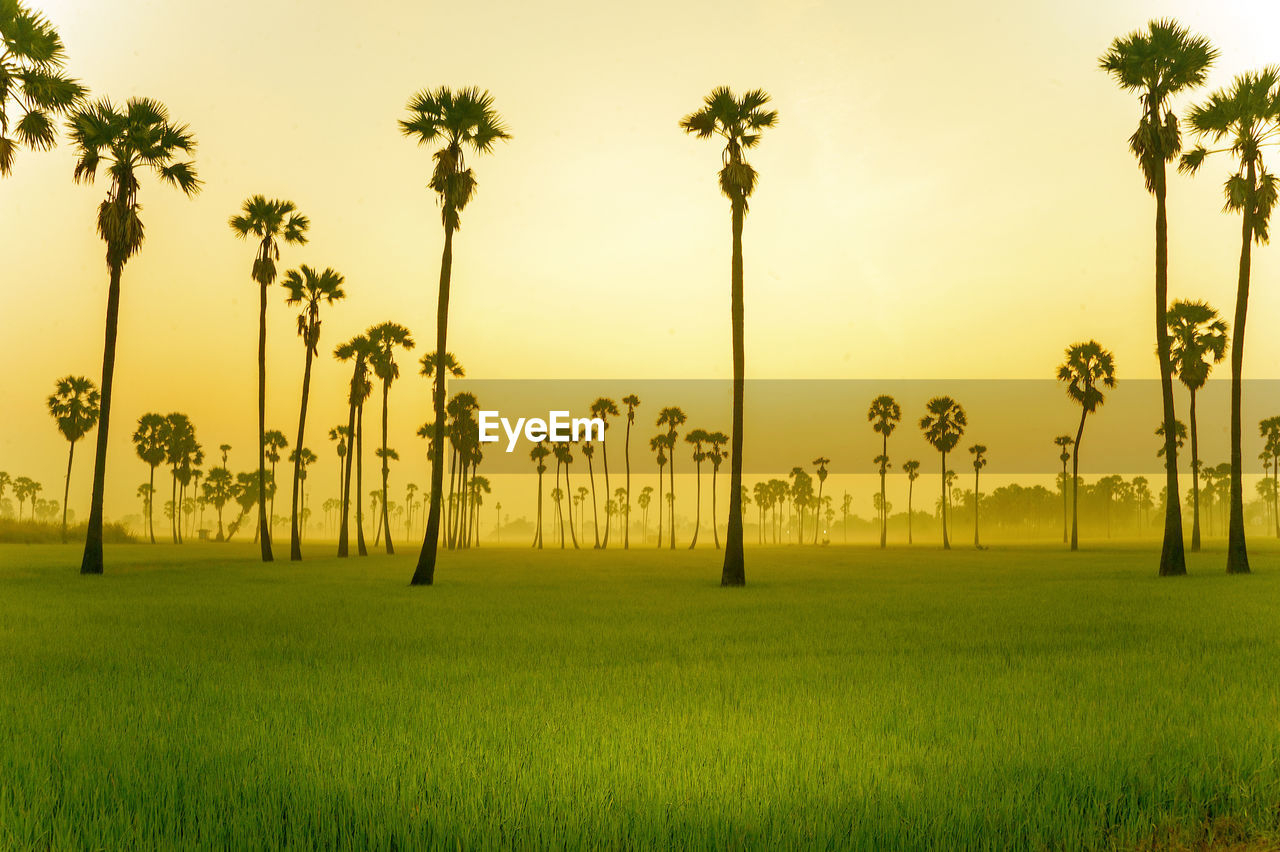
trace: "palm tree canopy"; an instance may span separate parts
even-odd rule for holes
[[[1095,340],[1070,345],[1065,352],[1066,359],[1057,372],[1058,380],[1066,383],[1066,390],[1069,397],[1083,408],[1086,413],[1093,413],[1105,400],[1103,388],[1114,388],[1116,384],[1114,358],[1113,354],[1105,349]]]
[[[715,87],[705,98],[702,108],[683,117],[679,123],[684,131],[701,139],[719,136],[726,140],[719,179],[722,193],[732,201],[739,202],[747,209],[747,199],[753,194],[758,178],[756,171],[744,158],[743,152],[758,146],[763,130],[775,126],[778,118],[777,111],[763,108],[772,100],[763,89],[748,90],[739,98],[726,86]]]
[[[921,463],[917,460],[909,460],[902,463],[902,471],[907,474],[910,480],[913,481],[919,476],[918,472]]]
[[[140,217],[138,169],[149,169],[163,182],[177,187],[189,197],[198,193],[201,185],[193,162],[182,157],[194,154],[196,143],[189,127],[172,123],[166,107],[161,102],[145,98],[130,98],[121,108],[104,98],[72,111],[69,120],[69,134],[78,156],[74,174],[76,182],[93,181],[104,163],[111,180],[107,197],[99,207],[98,233],[107,245],[107,261],[113,265],[122,264],[140,249],[144,239],[144,230]]]
[[[279,451],[287,447],[289,443],[287,438],[281,430],[268,430],[263,434],[264,445],[266,452],[266,457],[268,461],[273,463],[278,462],[280,458]]]
[[[976,470],[980,470],[987,465],[987,460],[986,455],[987,449],[986,445],[976,444],[969,448],[969,452],[973,457],[973,465]]]
[[[255,258],[252,274],[253,279],[263,285],[268,285],[274,282],[276,275],[276,263],[279,259],[279,239],[291,244],[306,245],[309,218],[297,212],[294,202],[280,199],[268,199],[261,195],[254,195],[243,202],[241,212],[230,217],[228,223],[235,234],[243,239],[253,236],[260,240],[259,252]]]
[[[394,358],[394,351],[397,346],[409,351],[416,345],[408,328],[393,322],[384,322],[370,328],[365,334],[372,347],[372,354],[369,361],[376,375],[385,382],[392,382],[400,376],[399,367]]]
[[[67,113],[84,99],[87,91],[80,83],[64,74],[65,49],[59,34],[47,18],[16,0],[0,0],[0,143],[0,176],[10,174],[19,144],[34,150],[49,150],[56,142],[54,118]]]
[[[590,412],[592,416],[604,419],[610,416],[615,416],[619,415],[620,411],[616,402],[609,398],[602,397],[597,399],[590,405]]]
[[[140,417],[132,438],[137,454],[141,460],[154,467],[165,462],[168,440],[169,421],[163,416],[157,413],[148,413]]]
[[[100,394],[94,383],[86,377],[66,376],[56,382],[54,393],[48,397],[47,403],[50,413],[54,418],[61,433],[68,441],[74,443],[83,437],[97,424],[100,412]]]
[[[948,452],[955,448],[967,425],[967,417],[963,408],[952,398],[948,396],[933,397],[926,405],[926,415],[919,420],[919,425],[928,443],[940,452]]]
[[[1166,319],[1171,339],[1170,355],[1173,368],[1184,385],[1193,391],[1203,387],[1214,364],[1222,361],[1226,355],[1228,339],[1226,322],[1219,318],[1217,311],[1203,301],[1184,301],[1175,301],[1167,312]]]
[[[492,96],[476,87],[466,87],[455,92],[445,85],[433,90],[422,90],[411,97],[406,107],[410,116],[399,122],[402,134],[418,141],[419,145],[440,144],[433,156],[435,164],[429,186],[438,196],[442,209],[442,220],[447,227],[454,230],[460,228],[460,213],[474,196],[477,186],[473,170],[466,165],[465,157],[468,150],[478,154],[491,153],[496,143],[511,138],[495,108]]]
[[[439,359],[436,352],[433,351],[422,356],[419,362],[421,366],[420,375],[429,378],[435,376]],[[465,377],[465,370],[453,353],[446,352],[443,360],[444,368],[448,375],[457,378]]]
[[[872,422],[874,431],[887,437],[892,433],[901,419],[901,408],[894,398],[888,395],[880,395],[873,400],[869,408],[867,416],[869,422]]]
[[[1174,420],[1174,432],[1176,447],[1180,450],[1184,444],[1188,434],[1186,425],[1180,420]],[[1154,434],[1163,439],[1166,433],[1163,422],[1155,430]],[[1157,457],[1163,457],[1165,454],[1165,442],[1162,440],[1157,451]]]
[[[1124,91],[1140,94],[1142,114],[1138,127],[1129,140],[1130,148],[1143,170],[1148,191],[1155,192],[1157,176],[1163,164],[1172,160],[1180,152],[1181,142],[1177,117],[1169,108],[1168,99],[1184,90],[1201,86],[1218,53],[1206,38],[1192,33],[1172,19],[1152,20],[1146,28],[1115,39],[1108,50],[1099,60],[1100,67],[1111,75]]]
[[[321,323],[319,317],[319,310],[321,303],[331,304],[345,297],[343,276],[331,268],[318,271],[304,263],[299,269],[291,270],[285,274],[282,284],[288,294],[285,302],[290,305],[304,305],[297,321],[298,333],[313,356],[317,353]]]

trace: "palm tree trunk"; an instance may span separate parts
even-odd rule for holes
[[[106,462],[119,315],[120,285],[123,263],[111,264],[105,331],[102,380],[100,388],[100,414],[97,433],[95,465],[90,512],[80,574],[103,574],[103,547],[102,534],[104,503]]]
[[[817,546],[821,521],[821,516],[822,496],[824,484],[823,480],[819,478],[819,484],[817,500],[817,508],[815,512],[815,529],[814,533],[813,544]],[[882,506],[883,504],[883,496],[882,498]]]
[[[447,205],[445,219],[445,237],[440,269],[438,292],[436,352],[437,364],[435,384],[433,388],[434,427],[434,441],[432,451],[431,503],[423,545],[410,585],[433,585],[436,566],[440,524],[440,515],[443,481],[443,466],[445,403],[445,358],[447,343],[448,309],[451,278],[453,229],[451,224],[453,212]]]
[[[659,500],[657,513],[659,521],[657,532],[657,544],[658,550],[662,548],[663,529],[665,509],[663,505],[664,501],[662,488],[663,476],[663,465],[659,465],[658,489],[657,498]]]
[[[177,524],[178,493],[177,486],[177,470],[176,466],[171,471],[171,510],[170,514],[172,543],[177,544],[179,541],[178,537]]]
[[[1070,551],[1078,551],[1078,483],[1079,479],[1078,468],[1080,446],[1086,419],[1088,414],[1087,410],[1082,410],[1082,415],[1073,447],[1072,458],[1072,509],[1071,530]]]
[[[1063,504],[1064,509],[1063,520],[1063,543],[1068,543],[1069,539],[1068,524],[1068,475],[1067,462],[1063,459],[1062,482]]]
[[[912,506],[913,498],[913,488],[914,482],[909,478],[908,520],[908,544],[913,544],[912,516],[913,512]]]
[[[628,417],[624,447],[625,482],[626,500],[626,510],[623,516],[624,530],[624,549],[629,549],[630,513],[630,509],[632,504],[630,459],[629,454],[629,444],[631,428],[631,418]],[[1280,525],[1277,525],[1277,532],[1280,536]]]
[[[355,459],[356,481],[354,502],[356,513],[357,552],[359,556],[367,556],[368,552],[363,530],[363,484],[362,468],[363,454],[362,450],[363,430],[363,401],[357,404],[356,415],[355,450]]]
[[[974,543],[975,549],[981,549],[979,537],[979,472],[975,466],[974,511],[975,509],[975,532]]]
[[[150,490],[147,504],[149,537],[152,544],[156,543],[154,528],[153,514],[155,495],[154,483],[155,475],[155,465],[149,465],[149,484]]]
[[[389,459],[387,454],[388,444],[389,383],[384,380],[383,385],[382,414],[382,448],[383,452],[381,472],[382,484],[382,522],[384,529],[385,552],[389,555],[394,555],[394,549],[390,535],[388,500]]]
[[[540,470],[537,475],[538,479],[537,506],[537,522],[534,546],[538,549],[543,549],[543,475]]]
[[[265,410],[266,386],[267,286],[264,280],[260,285],[259,333],[258,350],[258,472],[258,511],[260,551],[262,562],[272,562],[273,558],[265,488]]]
[[[675,532],[676,528],[674,512],[674,460],[676,455],[674,449],[675,443],[673,439],[672,444],[672,451],[668,463],[668,477],[671,498],[668,509],[669,515],[669,549],[675,550]]]
[[[608,462],[607,447],[607,442],[602,440],[601,445],[602,459],[604,471],[606,498],[606,504],[611,496]],[[610,536],[611,524],[607,520],[606,524],[605,535],[601,545],[602,548],[607,548]],[[594,493],[593,495],[593,512],[594,510]]]
[[[1159,576],[1186,575],[1186,570],[1177,469],[1177,445],[1175,428],[1176,418],[1172,382],[1172,369],[1167,322],[1168,247],[1165,167],[1162,159],[1154,172],[1154,192],[1156,199],[1155,245],[1155,315],[1157,350],[1161,380],[1163,418],[1165,433],[1166,484],[1167,493],[1164,532],[1159,568]]]
[[[64,487],[63,514],[61,532],[61,543],[67,544],[67,506],[69,494],[69,488],[74,452],[75,441],[70,441],[69,455]]]
[[[595,542],[593,549],[600,549],[602,545],[599,532],[596,486],[595,488],[592,458],[587,458],[590,485],[593,517],[593,530]],[[605,537],[606,542],[608,535],[608,531],[606,528]],[[608,491],[606,487],[606,499],[608,495]]]
[[[1272,473],[1273,481],[1272,498],[1274,510],[1273,515],[1275,519],[1276,538],[1280,538],[1280,457],[1273,460]]]
[[[314,321],[309,321],[304,340],[306,351],[298,432],[295,447],[295,459],[293,469],[291,508],[291,538],[290,561],[301,561],[300,496],[301,481],[300,476],[302,451],[304,447],[305,424],[309,398],[309,388],[312,366],[312,340],[315,333]]]
[[[695,518],[695,527],[689,549],[695,549],[700,529],[701,486],[700,467],[702,462],[696,461],[695,465],[696,469],[695,476],[696,487]]]
[[[565,490],[565,498],[568,503],[568,526],[574,549],[579,549],[579,545],[578,536],[575,530],[573,506],[573,492],[570,480],[570,469],[567,463],[564,467]]]
[[[718,463],[713,466],[711,494],[712,492],[712,512],[711,523],[713,534],[713,538],[717,551],[721,547],[718,535],[717,518],[718,520],[717,503],[717,483]]]
[[[1255,161],[1251,158],[1246,167],[1247,192],[1243,218],[1242,237],[1235,311],[1231,340],[1231,406],[1230,503],[1228,527],[1227,574],[1241,574],[1250,572],[1245,536],[1243,507],[1242,458],[1242,381],[1245,327],[1250,283],[1251,247],[1253,240],[1253,217],[1256,204],[1256,174]]]
[[[1199,467],[1196,393],[1193,388],[1190,392],[1189,412],[1193,490],[1193,524],[1191,550],[1197,553],[1201,548],[1200,509],[1199,492]]]
[[[941,453],[942,469],[942,495],[941,512],[943,543],[944,550],[950,550],[947,527],[947,484],[946,454],[943,450]]]

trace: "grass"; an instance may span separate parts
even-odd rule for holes
[[[258,564],[249,545],[110,547],[105,577],[80,578],[77,548],[0,546],[0,848],[335,847],[362,849],[521,847],[947,849],[1203,848],[1280,840],[1280,553],[1253,548],[1254,576],[1226,577],[1221,551],[1194,556],[1188,578],[1158,580],[1149,548],[1067,553],[1046,546],[973,551],[783,548],[748,551],[748,588],[720,590],[716,552],[482,550],[445,556],[436,588],[409,589],[413,556]]]

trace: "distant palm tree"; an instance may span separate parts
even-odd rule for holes
[[[689,549],[695,549],[700,528],[701,488],[701,464],[707,458],[703,446],[709,438],[709,433],[702,429],[693,429],[685,434],[685,441],[693,447],[692,457],[695,463],[695,478],[696,486],[695,509],[695,526]]]
[[[667,452],[669,465],[668,476],[670,487],[667,498],[670,526],[669,548],[675,550],[675,525],[674,504],[675,500],[674,481],[674,464],[677,429],[687,421],[687,417],[681,408],[673,406],[661,409],[655,425],[667,427],[665,448]]]
[[[14,495],[18,502],[18,513],[17,520],[20,522],[22,518],[22,507],[29,497],[32,501],[32,513],[31,517],[34,521],[34,509],[35,495],[38,490],[37,483],[28,477],[20,476],[13,480],[12,484]]]
[[[616,402],[609,398],[600,397],[596,399],[592,404],[590,409],[592,417],[598,418],[605,422],[606,428],[606,436],[609,427],[608,420],[609,416],[618,416],[620,411]],[[608,460],[607,441],[601,441],[601,450],[604,474],[606,496],[611,493]],[[604,539],[601,544],[601,548],[607,548],[610,536],[610,524],[606,524]],[[594,510],[594,493],[593,495],[593,512]]]
[[[180,484],[185,485],[184,478],[188,479],[193,468],[203,463],[203,450],[197,439],[194,426],[185,414],[173,413],[167,415],[163,433],[165,440],[165,461],[170,466],[171,478],[171,501],[175,508],[171,521],[171,535],[173,543],[181,543],[182,539],[181,519],[182,495],[178,490]]]
[[[348,448],[342,482],[342,491],[337,555],[341,558],[349,557],[349,526],[352,501],[352,469],[361,467],[361,442],[362,408],[372,389],[368,378],[369,360],[372,354],[372,345],[366,335],[357,335],[350,340],[337,346],[334,351],[334,357],[341,361],[353,363],[353,371],[348,390]],[[358,555],[368,555],[363,534],[361,502],[359,496],[362,482],[357,480],[355,505]]]
[[[266,341],[268,288],[276,280],[276,264],[280,257],[278,241],[300,245],[307,243],[308,218],[298,213],[292,201],[275,199],[269,200],[260,194],[243,201],[241,213],[229,217],[229,226],[238,237],[245,239],[251,236],[259,240],[250,277],[258,284],[259,294],[258,339],[258,481],[257,485],[258,531],[262,561],[268,562],[273,560],[266,496],[265,406],[266,402]]]
[[[223,521],[223,512],[225,505],[235,497],[235,481],[230,471],[225,467],[215,467],[209,471],[202,486],[204,496],[214,508],[217,514],[218,526],[215,540],[220,542],[225,540]]]
[[[1280,416],[1274,416],[1262,420],[1259,424],[1260,435],[1264,440],[1264,449],[1271,457],[1273,461],[1272,470],[1272,487],[1271,492],[1276,509],[1273,513],[1275,522],[1276,537],[1280,539]]]
[[[630,512],[631,496],[631,474],[629,449],[630,433],[635,420],[635,410],[642,402],[636,394],[630,394],[621,400],[627,407],[627,423],[624,450],[626,477],[625,487],[626,491],[626,504],[623,514],[625,519],[624,524],[624,549],[629,549]]]
[[[777,111],[764,109],[771,97],[761,89],[751,90],[738,99],[727,87],[718,87],[705,97],[703,107],[681,119],[680,127],[701,140],[719,136],[725,141],[719,178],[720,191],[731,201],[732,250],[731,265],[731,322],[734,378],[732,428],[730,455],[730,501],[725,554],[721,581],[724,586],[745,585],[745,574],[742,532],[741,492],[745,373],[744,326],[745,322],[742,238],[744,219],[759,176],[743,155],[758,144],[764,130],[777,124]],[[672,543],[674,547],[674,513]]]
[[[1141,113],[1138,125],[1128,142],[1143,174],[1147,191],[1155,197],[1154,312],[1158,364],[1162,391],[1162,417],[1167,427],[1175,418],[1175,412],[1166,323],[1168,276],[1168,241],[1166,199],[1166,167],[1182,149],[1178,119],[1169,101],[1176,95],[1201,85],[1218,54],[1207,39],[1192,33],[1172,19],[1150,21],[1146,30],[1115,39],[1099,63],[1124,91],[1138,95]],[[1164,533],[1159,572],[1161,576],[1186,574],[1175,448],[1167,442],[1166,453],[1171,462],[1166,471],[1167,494]]]
[[[155,471],[157,466],[165,462],[166,454],[168,423],[164,416],[157,413],[148,413],[140,417],[132,439],[137,456],[149,466],[149,494],[155,495]],[[147,512],[147,531],[152,544],[156,543],[153,520],[153,499],[148,499],[146,506]]]
[[[110,275],[107,303],[100,413],[91,504],[81,574],[101,574],[103,569],[102,538],[106,465],[118,326],[121,279],[125,263],[140,250],[144,237],[138,194],[140,186],[138,170],[150,170],[163,182],[173,185],[189,196],[198,193],[200,186],[193,163],[177,159],[194,151],[196,141],[186,126],[173,124],[164,106],[155,100],[130,98],[122,109],[104,99],[77,109],[70,115],[71,137],[78,157],[74,173],[76,181],[92,181],[103,164],[111,178],[107,194],[98,211],[98,231],[106,245],[106,259]]]
[[[1177,449],[1181,449],[1185,444],[1188,433],[1186,425],[1180,420],[1174,420],[1175,432],[1175,445]],[[1165,457],[1166,442],[1163,440],[1165,436],[1165,428],[1162,422],[1155,430],[1154,434],[1158,437],[1162,439],[1157,450],[1157,458],[1161,458]]]
[[[941,516],[944,549],[950,549],[947,526],[948,471],[946,465],[946,454],[955,448],[967,425],[967,417],[961,405],[949,396],[933,397],[926,405],[926,414],[918,422],[927,442],[941,454],[942,490]]]
[[[0,176],[11,175],[17,149],[21,145],[33,150],[49,150],[56,142],[55,118],[68,113],[83,100],[86,90],[79,82],[65,75],[65,49],[60,36],[48,19],[15,0],[3,0],[0,4],[0,100]],[[14,128],[14,137],[6,136],[9,127]]]
[[[381,520],[386,552],[394,555],[390,532],[388,488],[388,413],[389,387],[400,375],[399,367],[395,360],[394,351],[397,347],[409,351],[416,345],[408,328],[392,322],[384,322],[371,328],[365,333],[372,345],[372,357],[370,362],[375,375],[382,381],[382,410],[381,431],[382,464],[381,468],[382,486],[382,516]]]
[[[903,472],[907,475],[909,484],[908,509],[908,543],[913,544],[912,518],[913,512],[912,507],[914,482],[919,476],[920,461],[914,460],[908,460],[903,463],[902,468]]]
[[[544,460],[551,454],[544,441],[540,441],[530,449],[530,459],[535,463],[537,475],[537,508],[535,538],[532,546],[538,549],[543,549],[543,476],[547,468]]]
[[[552,451],[557,463],[557,486],[559,483],[560,471],[563,467],[565,482],[563,492],[570,501],[570,510],[568,514],[568,526],[574,549],[579,549],[578,537],[575,530],[572,501],[574,494],[570,481],[569,470],[573,460],[570,443],[566,442],[561,442],[553,444]],[[563,525],[565,514],[558,500],[557,502],[558,511],[561,516],[561,544],[564,548]]]
[[[75,444],[96,426],[99,415],[100,398],[97,388],[91,380],[85,377],[67,376],[56,381],[55,392],[47,400],[48,409],[56,422],[59,431],[69,443],[68,463],[64,487],[63,514],[61,536],[63,544],[67,542],[67,507]]]
[[[662,548],[663,512],[661,501],[663,493],[663,471],[668,459],[666,453],[666,449],[669,442],[669,436],[665,434],[659,434],[651,438],[649,445],[651,450],[655,451],[658,468],[658,494],[659,498],[658,515],[658,549]]]
[[[1189,412],[1193,486],[1192,496],[1193,510],[1192,551],[1200,551],[1199,470],[1200,464],[1199,457],[1196,394],[1206,383],[1213,365],[1225,359],[1227,344],[1227,324],[1218,317],[1217,311],[1204,302],[1175,301],[1167,313],[1168,330],[1171,337],[1170,356],[1173,370],[1189,392]],[[1166,455],[1169,441],[1166,435]]]
[[[273,530],[275,517],[274,512],[274,498],[276,490],[276,466],[281,458],[281,451],[288,447],[288,439],[281,430],[267,430],[264,435],[264,445],[265,459],[270,465],[268,478],[269,498],[270,503],[268,515],[269,521],[269,527]]]
[[[320,272],[304,263],[300,268],[287,272],[282,283],[288,294],[286,303],[291,306],[302,306],[297,319],[297,330],[304,343],[305,359],[298,431],[295,447],[303,449],[313,359],[317,355],[321,329],[320,309],[322,304],[331,305],[345,297],[343,276],[329,267]],[[296,448],[291,458],[294,463],[291,500],[291,534],[290,561],[301,561],[300,496],[302,463],[303,455]]]
[[[341,510],[341,499],[342,485],[345,469],[345,460],[348,449],[348,443],[350,436],[347,426],[342,424],[329,428],[328,439],[335,444],[335,451],[339,462],[338,495],[336,509]]]
[[[813,460],[812,464],[816,466],[816,475],[819,483],[818,492],[818,504],[821,505],[823,499],[822,494],[825,481],[828,476],[827,464],[830,465],[830,458],[820,457]],[[813,543],[816,545],[818,542],[819,528],[821,523],[820,513],[815,512],[815,527]],[[883,498],[883,488],[882,490],[882,500]]]
[[[647,544],[647,527],[648,509],[652,498],[653,488],[649,486],[645,486],[637,497],[637,504],[641,508],[642,516],[642,541]]]
[[[1187,119],[1197,135],[1214,143],[1230,140],[1229,146],[1213,153],[1230,153],[1236,161],[1226,183],[1226,209],[1242,213],[1242,232],[1231,348],[1231,468],[1227,560],[1227,573],[1249,573],[1243,509],[1242,392],[1244,341],[1251,272],[1251,244],[1265,244],[1269,238],[1269,220],[1277,200],[1278,186],[1275,176],[1268,172],[1262,154],[1263,145],[1274,144],[1280,126],[1280,67],[1273,66],[1239,75],[1231,88],[1214,92],[1205,103],[1192,108]],[[1179,168],[1192,174],[1198,171],[1210,152],[1200,145],[1183,155]]]
[[[581,448],[582,453],[587,462],[590,487],[589,492],[593,515],[594,549],[600,549],[601,543],[594,476],[593,463],[595,448],[591,441],[584,441]],[[584,542],[585,544],[585,527],[582,527]]]
[[[725,445],[729,443],[730,438],[722,432],[716,431],[708,434],[706,441],[711,448],[707,452],[707,458],[712,462],[712,522],[713,538],[716,549],[720,549],[720,541],[718,535],[717,488],[718,471],[727,455],[724,449]]]
[[[1066,349],[1064,363],[1058,368],[1057,379],[1065,383],[1068,397],[1081,406],[1082,415],[1073,446],[1072,471],[1072,483],[1078,483],[1080,445],[1087,416],[1097,410],[1105,400],[1103,389],[1116,387],[1114,356],[1096,341],[1091,340],[1086,342],[1073,344]],[[1078,487],[1072,487],[1072,524],[1070,550],[1078,551]]]
[[[882,453],[877,459],[880,475],[880,548],[885,548],[887,544],[887,529],[886,494],[885,490],[887,469],[890,465],[887,450],[887,440],[901,420],[901,407],[891,395],[881,395],[874,398],[867,412],[868,421],[872,423],[874,431],[882,436]]]
[[[293,450],[289,455],[288,460],[294,464],[299,493],[299,510],[296,514],[298,532],[300,545],[302,531],[306,526],[310,511],[306,506],[306,493],[304,488],[308,473],[308,468],[318,460],[318,456],[308,448],[302,447]]]
[[[409,117],[400,122],[402,134],[417,140],[420,145],[440,144],[433,156],[435,164],[429,186],[439,199],[444,230],[444,244],[440,268],[437,309],[436,353],[447,353],[448,312],[453,254],[453,235],[460,227],[460,214],[475,195],[477,183],[474,173],[466,164],[465,155],[468,150],[477,154],[490,153],[497,142],[510,138],[488,92],[472,87],[455,92],[446,87],[417,92],[408,103]],[[410,585],[429,585],[433,583],[439,537],[444,459],[445,397],[445,379],[442,371],[433,388],[434,429],[432,464],[431,504],[423,547]]]
[[[974,498],[975,526],[975,536],[974,541],[975,549],[982,549],[979,534],[979,504],[980,500],[979,479],[980,470],[987,465],[986,453],[987,449],[984,445],[976,444],[968,449],[973,458],[973,464],[975,477]]]
[[[1063,526],[1063,543],[1068,543],[1068,472],[1067,465],[1072,456],[1071,449],[1074,445],[1074,438],[1070,435],[1059,435],[1054,440],[1054,444],[1060,449],[1059,460],[1062,465]],[[1072,488],[1076,487],[1073,482]]]

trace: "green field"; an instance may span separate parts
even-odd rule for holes
[[[1280,828],[1280,553],[1253,548],[1254,576],[1225,577],[1221,551],[1191,557],[1188,578],[1158,580],[1149,548],[1069,553],[1045,547],[966,551],[791,547],[748,551],[748,588],[720,589],[716,552],[481,550],[445,555],[435,588],[408,588],[413,556],[258,564],[250,546],[110,547],[105,577],[80,577],[77,547],[0,546],[0,848],[234,847],[239,848],[599,847],[945,849],[1274,847]]]

